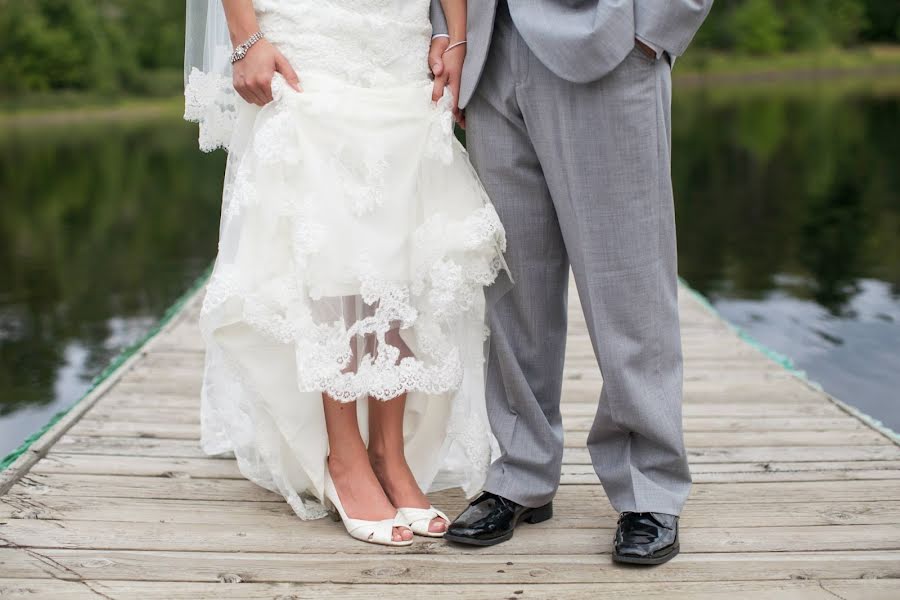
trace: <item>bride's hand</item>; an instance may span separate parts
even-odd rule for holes
[[[432,48],[429,54],[429,61],[434,78],[433,100],[437,101],[443,95],[444,87],[449,87],[453,100],[452,111],[457,122],[464,127],[464,117],[458,106],[462,72],[466,53],[466,44],[460,44],[448,49],[449,41],[445,38],[436,38],[432,43]]]
[[[464,116],[458,105],[459,101],[462,74],[466,53],[466,45],[463,44],[453,47],[451,43],[451,47],[443,54],[443,66],[447,79],[447,85],[451,92],[453,98],[452,103],[452,109],[454,117],[459,124],[464,128],[465,124]]]
[[[235,89],[241,97],[249,103],[263,106],[272,100],[272,80],[276,72],[281,74],[289,84],[298,92],[302,91],[299,82],[299,77],[286,58],[272,45],[263,38],[252,46],[245,57],[233,65],[233,84]]]
[[[435,103],[443,96],[444,89],[447,84],[447,77],[444,71],[443,60],[442,55],[449,45],[449,38],[442,36],[432,38],[428,59],[428,65],[433,77],[433,88],[432,99]]]

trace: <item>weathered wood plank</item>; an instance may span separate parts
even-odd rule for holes
[[[730,379],[714,381],[701,381],[685,380],[684,399],[685,405],[693,404],[718,403],[730,404],[741,403],[773,403],[776,398],[779,404],[794,405],[805,403],[820,405],[826,402],[822,394],[804,385],[794,377],[783,377],[776,380],[734,381]],[[167,382],[164,378],[153,382],[138,382],[120,381],[116,387],[116,393],[128,396],[182,398],[199,404],[200,384],[198,380],[188,385],[175,381]],[[596,405],[602,383],[598,380],[567,380],[563,386],[563,403],[586,402]],[[148,400],[150,406],[156,405]]]
[[[227,500],[274,501],[281,497],[245,480],[223,479],[202,479],[74,474],[44,474],[32,473],[25,477],[12,488],[12,493],[39,496],[50,494],[65,494],[81,496]],[[739,483],[700,483],[692,486],[691,501],[730,503],[741,503],[752,497],[757,502],[784,503],[818,501],[835,502],[840,501],[853,502],[861,498],[876,498],[880,500],[900,500],[900,487],[896,480],[850,480],[846,481],[787,481]],[[567,493],[567,500],[578,504],[605,502],[606,498],[601,487],[593,483],[588,485],[574,484],[561,486]]]
[[[704,371],[697,371],[685,372],[684,377],[685,386],[696,386],[701,387],[713,384],[721,386],[725,382],[748,385],[767,384],[783,384],[792,385],[797,383],[797,378],[791,373],[783,369],[753,369],[737,370],[728,373],[727,379],[723,379],[723,372],[719,369],[708,369]],[[586,367],[581,368],[573,367],[564,368],[563,377],[569,381],[588,382],[598,382],[602,380],[600,372],[596,367]]]
[[[48,475],[29,473],[11,489],[11,493],[32,495],[39,497],[50,493],[102,497],[126,497],[200,499],[226,501],[230,500],[267,501],[277,501],[282,500],[281,496],[258,486],[245,479],[196,479],[153,477],[52,474]]]
[[[852,418],[834,404],[828,403],[781,403],[765,402],[751,403],[747,402],[715,403],[686,403],[683,408],[684,418],[705,418],[710,417],[737,419],[747,419],[784,417],[833,418]],[[596,403],[584,402],[574,403],[562,402],[561,411],[564,417],[593,417],[597,409]],[[190,411],[196,411],[196,402],[186,405]],[[111,403],[107,400],[102,404],[108,407]],[[103,410],[100,405],[94,410]]]
[[[101,521],[229,524],[233,526],[258,523],[286,527],[303,527],[288,505],[281,501],[262,502],[236,501],[228,502],[192,499],[124,498],[96,497],[50,494],[39,496],[24,494],[8,494],[0,499],[0,520],[7,518],[76,521]],[[708,503],[693,501],[688,503],[682,516],[682,527],[689,528],[695,526],[721,528],[754,526],[761,523],[773,526],[855,525],[900,524],[900,501],[867,501],[860,499],[855,502],[823,502],[819,501],[786,503],[774,509],[772,503],[747,501],[743,503]],[[563,488],[554,507],[553,528],[593,528],[614,523],[618,515],[607,502],[598,502],[587,507],[568,501],[568,489]],[[458,490],[431,495],[434,503],[451,515],[457,514],[467,505],[463,495]]]
[[[857,421],[834,404],[821,402],[817,403],[732,402],[687,403],[683,408],[684,418],[727,418],[732,419],[763,418],[773,420],[777,417],[798,418],[843,418]],[[193,423],[199,420],[199,399],[194,397],[144,394],[120,394],[115,387],[104,400],[92,409],[89,416],[96,419],[123,420],[110,417],[126,413],[132,420],[153,422],[161,420],[159,415],[169,415],[177,419],[193,418]],[[593,402],[562,402],[561,413],[567,417],[593,417],[596,411],[597,394],[593,394]]]
[[[24,579],[52,577],[69,580],[86,579],[141,581],[219,582],[225,579],[250,583],[271,582],[371,584],[412,583],[454,585],[462,581],[471,584],[540,583],[608,583],[633,581],[635,572],[614,565],[606,555],[568,555],[546,556],[496,555],[431,556],[427,555],[366,555],[350,557],[346,555],[196,552],[47,549],[41,548],[31,552],[18,549],[0,549],[0,567],[5,576]],[[646,583],[657,582],[750,580],[754,581],[900,578],[900,552],[876,552],[762,553],[684,554],[663,569],[650,569],[640,578]]]
[[[181,458],[79,454],[67,454],[51,452],[31,469],[32,474],[76,474],[225,479],[243,479],[234,460],[211,458]],[[695,466],[692,470],[694,483],[793,481],[818,481],[848,479],[900,479],[900,461],[859,461],[851,462],[767,463],[715,463]],[[595,483],[597,478],[592,466],[588,464],[565,464],[562,473],[562,483],[566,485],[576,483]]]
[[[345,535],[341,524],[326,520],[299,522],[292,528],[253,523],[232,528],[217,524],[130,523],[98,521],[54,521],[31,519],[12,519],[0,523],[0,547],[94,548],[99,549],[142,550],[213,551],[268,552],[369,554],[374,550]],[[680,547],[687,553],[736,552],[795,552],[873,550],[900,550],[900,524],[887,525],[820,526],[704,528],[698,527],[684,528]],[[439,540],[421,539],[411,547],[379,548],[379,552],[411,554],[534,554],[537,547],[543,555],[609,553],[615,522],[604,528],[554,528],[549,521],[543,524],[521,528],[511,540],[501,545],[485,548],[462,547]]]
[[[737,381],[730,378],[711,381],[686,380],[684,386],[684,405],[712,403],[745,403],[762,404],[776,402],[793,405],[805,403],[821,405],[825,400],[821,393],[807,387],[794,377],[775,380]],[[578,402],[597,403],[602,384],[595,380],[569,380],[563,383],[563,402]]]
[[[60,452],[119,455],[161,456],[176,457],[199,458],[207,456],[200,447],[196,440],[157,439],[128,437],[104,437],[65,435],[54,445],[54,449]]]
[[[144,582],[98,580],[87,582],[74,582],[62,580],[0,579],[0,595],[12,598],[27,598],[64,597],[68,600],[98,599],[121,600],[136,598],[147,600],[273,600],[307,600],[368,600],[387,597],[446,599],[494,600],[501,598],[540,600],[619,600],[630,597],[694,600],[835,600],[836,595],[844,600],[895,600],[900,590],[900,581],[887,579],[881,580],[779,581],[775,582],[674,582],[663,585],[644,582],[592,584],[458,584],[451,586],[420,584],[384,584],[350,585],[345,584]]]
[[[685,433],[726,432],[742,432],[811,431],[817,432],[872,431],[857,420],[846,416],[824,418],[818,417],[759,417],[751,419],[738,417],[685,417],[683,424]],[[564,417],[564,428],[568,431],[590,431],[593,421],[593,416],[588,417]]]
[[[691,464],[730,462],[776,462],[790,456],[792,461],[810,461],[895,460],[900,459],[900,447],[889,444],[877,444],[857,446],[801,446],[715,447],[687,448]],[[66,453],[154,456],[197,458],[206,457],[195,440],[181,440],[126,437],[100,437],[65,435],[54,446],[55,450]],[[571,447],[565,449],[564,462],[571,464],[591,464],[586,448]]]
[[[760,467],[737,471],[721,471],[709,472],[701,471],[691,472],[694,484],[705,484],[716,483],[721,484],[738,483],[811,482],[861,480],[900,480],[900,469],[891,467],[864,469],[852,468],[847,469],[803,470],[771,469]],[[592,465],[563,465],[560,483],[565,486],[579,484],[592,484],[599,481]]]
[[[31,469],[32,474],[79,474],[133,476],[218,479],[243,479],[235,460],[211,458],[183,458],[125,455],[81,454],[68,454],[51,452]],[[876,462],[856,464],[880,464]]]
[[[685,432],[684,437],[687,448],[714,447],[798,446],[835,446],[842,447],[858,445],[875,445],[887,443],[883,435],[870,429],[855,431],[782,431],[700,432]],[[585,447],[587,440],[587,431],[567,431],[565,438],[566,447]]]
[[[685,431],[685,443],[690,447],[717,446],[781,446],[808,445],[813,446],[832,445],[836,446],[857,445],[868,445],[885,443],[884,436],[869,428],[860,427],[855,429],[818,430],[814,429],[786,430],[728,431],[721,430]],[[187,423],[157,423],[106,421],[83,418],[69,430],[70,435],[102,437],[127,437],[200,440],[199,425]],[[567,430],[565,441],[567,447],[585,447],[588,433],[586,429]]]
[[[841,413],[833,416],[780,415],[775,417],[768,416],[749,419],[744,416],[734,416],[690,415],[685,417],[683,427],[688,432],[714,431],[797,431],[802,430],[825,431],[864,430],[868,429],[863,423],[845,414]],[[85,422],[97,422],[110,423],[110,429],[118,424],[124,428],[128,426],[136,427],[140,424],[155,424],[160,428],[169,425],[189,431],[186,425],[200,425],[200,412],[195,404],[179,408],[138,408],[107,406],[97,406],[81,420]],[[568,431],[589,431],[593,422],[593,406],[588,414],[576,415],[564,414],[563,426]],[[199,428],[195,426],[195,432],[199,437]]]

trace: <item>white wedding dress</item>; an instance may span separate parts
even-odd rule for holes
[[[328,448],[321,393],[342,401],[357,401],[359,421],[365,437],[367,397],[387,400],[408,393],[404,422],[406,457],[420,487],[429,491],[460,486],[469,496],[480,489],[495,447],[487,419],[484,395],[484,290],[503,268],[504,231],[453,131],[448,96],[434,105],[426,66],[431,31],[428,0],[253,0],[265,38],[282,51],[300,75],[304,92],[296,92],[277,74],[273,86],[274,101],[261,109],[241,101],[226,77],[194,70],[186,86],[186,118],[199,122],[202,149],[228,148],[218,254],[202,307],[200,325],[207,347],[202,397],[202,446],[209,454],[233,453],[244,476],[258,484],[282,494],[301,518],[320,518]]]

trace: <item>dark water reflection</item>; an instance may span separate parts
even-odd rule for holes
[[[0,456],[44,424],[52,414],[77,400],[94,377],[120,350],[143,335],[177,296],[203,271],[214,255],[223,157],[197,153],[194,129],[173,116],[136,123],[112,123],[12,128],[0,134],[0,331]]]
[[[722,92],[680,90],[674,112],[674,161],[682,277],[710,298],[725,316],[766,344],[787,355],[835,395],[900,429],[900,171],[900,94],[807,88],[797,91],[773,90]],[[15,129],[0,133],[0,455],[12,449],[56,412],[78,398],[93,378],[121,348],[143,335],[167,307],[210,262],[215,252],[223,156],[198,153],[194,128],[173,116],[139,122]]]
[[[838,90],[820,85],[792,90],[758,89],[727,93],[706,91],[684,92],[678,98],[674,122],[674,177],[678,198],[680,273],[690,284],[709,297],[723,315],[763,343],[789,357],[831,393],[900,431],[900,152],[900,95],[863,89]]]

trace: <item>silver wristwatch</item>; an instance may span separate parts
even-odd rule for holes
[[[258,31],[249,38],[235,48],[230,58],[231,63],[233,64],[245,58],[250,48],[261,39],[265,36],[261,31]]]

